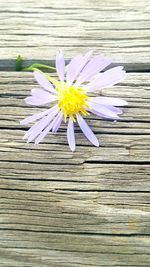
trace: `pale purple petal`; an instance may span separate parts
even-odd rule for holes
[[[106,105],[107,108],[117,114],[122,114],[123,113],[121,109],[117,107],[112,106],[108,106]]]
[[[99,146],[99,143],[96,137],[90,128],[85,121],[81,116],[81,115],[78,114],[76,115],[78,123],[82,131],[88,140],[96,146]]]
[[[100,73],[97,78],[93,81],[89,83],[86,85],[84,86],[90,91],[88,92],[93,92],[95,90],[104,88],[112,86],[119,82],[123,79],[125,75],[125,71],[124,71],[122,66],[118,66],[118,67],[113,68],[104,72],[105,73]]]
[[[56,122],[55,123],[52,128],[52,132],[55,133],[57,132],[60,127],[61,124],[63,119],[63,114],[60,110],[59,115]]]
[[[58,112],[58,110],[56,114],[56,112],[54,112],[41,119],[41,121],[35,125],[31,127],[32,129],[27,141],[28,143],[32,141],[36,138],[37,138],[38,134],[40,136],[44,129],[47,128],[47,127],[50,123],[55,117]]]
[[[48,92],[47,92],[43,90],[38,90],[38,89],[33,92],[32,90],[32,96],[30,96],[26,98],[25,99],[26,104],[32,105],[36,105],[36,106],[40,105],[44,105],[45,104],[50,103],[57,100],[59,98],[55,95],[53,95]]]
[[[72,151],[75,151],[75,139],[74,128],[74,124],[71,118],[69,118],[69,120],[67,130],[67,138],[69,146]]]
[[[41,132],[37,138],[36,137],[35,144],[39,144],[41,142],[51,129],[53,125],[53,122],[51,122],[47,125],[46,125],[45,129],[42,131]]]
[[[24,119],[21,121],[20,122],[21,125],[25,125],[34,121],[42,118],[50,112],[50,109],[47,110],[42,112],[41,112],[37,114],[35,114],[26,118],[27,119]]]
[[[41,130],[41,132],[37,138],[36,137],[35,144],[39,144],[44,138],[52,128],[55,124],[57,121],[60,114],[58,113],[57,115],[56,113],[54,117],[53,115],[53,117],[46,126],[46,128],[45,126],[42,132]]]
[[[45,115],[43,111],[44,116],[40,113],[38,114],[37,115],[36,119],[41,119],[38,121],[28,130],[23,138],[24,139],[28,138],[31,135],[38,133],[40,133],[47,122],[48,121],[52,118],[57,114],[59,110],[57,105],[56,105],[45,112]],[[33,120],[32,121],[32,116],[31,116],[25,120],[29,119],[28,122],[32,122]],[[36,116],[36,115],[32,115],[35,116]],[[39,118],[38,116],[39,114]],[[41,117],[40,115],[41,114]],[[29,141],[30,143],[30,140]]]
[[[83,57],[82,55],[78,55],[72,59],[68,66],[67,71],[67,73],[66,78],[68,86],[70,86],[76,79],[79,74],[90,59],[92,54],[92,52],[90,52],[86,53]]]
[[[64,82],[64,77],[65,63],[64,56],[62,52],[59,52],[56,56],[56,70],[61,82]]]
[[[113,106],[124,106],[129,104],[124,100],[118,98],[108,97],[90,97],[90,101],[92,101],[92,102],[104,105]]]
[[[31,127],[30,136],[29,133],[27,134],[29,135],[28,138],[27,142],[31,142],[32,141],[40,134],[41,134],[41,133],[54,118],[58,112],[57,110],[57,113],[55,112],[52,113],[43,118],[39,121],[40,122],[35,124],[35,125]]]
[[[78,86],[86,81],[88,81],[90,79],[99,72],[106,68],[109,64],[110,66],[111,60],[106,58],[105,58],[101,56],[96,56],[92,58],[87,64],[82,71],[77,79],[76,84],[75,82],[75,86]]]
[[[33,73],[36,80],[40,86],[49,91],[56,94],[56,91],[53,86],[50,82],[45,76],[46,75],[41,74],[43,73],[39,71],[34,71]]]
[[[93,109],[88,109],[86,110],[97,116],[104,118],[113,120],[118,120],[118,118],[116,119],[116,117],[113,118],[100,113],[100,112],[97,111]]]
[[[103,103],[103,101],[96,102],[94,96],[92,99],[92,96],[88,102],[89,105],[92,106],[92,104],[97,106],[97,108],[98,106],[100,110],[102,106],[103,108],[103,106],[108,109],[117,114],[122,114],[122,110],[119,108],[113,106],[109,104],[110,105],[104,104],[100,104]],[[108,98],[107,96],[106,99]],[[106,102],[107,104],[107,99]],[[102,103],[98,103],[100,102],[101,102]]]
[[[82,54],[80,54],[76,56],[72,58],[72,59],[69,64],[68,63],[66,77],[67,85],[70,86],[74,80],[74,77],[76,76],[77,68],[78,64],[79,66],[79,61],[80,63],[83,59],[83,58]]]
[[[32,126],[26,133],[23,139],[28,139],[27,141],[28,143],[34,140],[41,132],[47,125],[49,122],[50,120],[51,122],[51,117],[53,117],[53,115],[49,114],[51,115],[48,115],[41,119]]]
[[[90,111],[95,114],[97,113],[97,116],[99,112],[99,116],[100,116],[112,119],[119,119],[118,115],[117,114],[118,112],[114,112],[114,110],[115,108],[115,111],[120,111],[116,108],[115,107],[111,107],[113,110],[109,109],[109,106],[106,106],[99,104],[88,101],[89,102],[87,102],[91,109],[88,109],[88,111]],[[93,112],[96,111],[96,113]]]
[[[53,94],[48,91],[41,89],[32,89],[31,91],[31,95],[38,98],[48,98],[52,96],[55,97],[57,96]]]

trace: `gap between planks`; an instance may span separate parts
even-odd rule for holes
[[[128,72],[150,72],[150,64],[148,63],[134,63],[114,62],[116,63],[112,63],[109,67],[114,67],[120,65],[124,66],[125,70]],[[55,67],[55,61],[53,60],[38,59],[39,58],[35,59],[28,60],[30,59],[24,59],[23,55],[21,55],[22,57],[23,62],[22,63],[22,67],[24,68],[31,65],[32,64],[36,63],[45,64],[50,66]],[[0,71],[16,71],[16,60],[14,59],[0,59]],[[67,64],[70,62],[71,58],[65,60],[66,64]],[[47,68],[46,71],[48,72]],[[17,53],[16,56],[17,58]],[[107,67],[106,69],[108,69]]]

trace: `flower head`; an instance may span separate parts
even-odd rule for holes
[[[36,144],[40,143],[50,130],[53,134],[57,132],[62,122],[63,121],[67,123],[67,137],[70,148],[73,152],[75,149],[75,144],[74,123],[78,123],[82,131],[89,141],[96,146],[99,146],[99,142],[94,134],[87,124],[83,116],[87,116],[91,113],[108,119],[117,120],[122,112],[118,106],[122,106],[127,105],[127,102],[121,99],[109,97],[101,97],[103,96],[92,97],[88,94],[95,91],[99,91],[103,88],[109,87],[119,82],[124,78],[125,72],[122,66],[115,67],[103,72],[102,71],[111,63],[110,59],[99,56],[92,56],[91,52],[84,55],[78,55],[72,59],[66,68],[66,73],[65,70],[65,60],[62,52],[59,52],[56,57],[56,69],[59,79],[59,81],[39,71],[34,71],[34,76],[39,85],[40,89],[33,89],[30,96],[25,99],[25,103],[36,106],[52,103],[54,103],[54,105],[45,111],[39,113],[31,116],[21,121],[21,124],[27,124],[36,120],[36,122],[26,133],[24,137],[29,142],[34,140]]]

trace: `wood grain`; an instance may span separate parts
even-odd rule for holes
[[[150,166],[149,150],[150,138],[150,115],[149,111],[150,93],[150,78],[148,73],[129,73],[124,81],[113,88],[103,90],[102,95],[120,97],[129,101],[129,106],[125,108],[121,120],[116,123],[99,119],[93,116],[89,117],[88,122],[101,142],[100,148],[92,147],[81,133],[78,127],[76,127],[77,151],[73,153],[69,151],[66,139],[66,125],[62,125],[59,134],[47,136],[43,144],[36,146],[32,144],[26,144],[22,139],[27,127],[20,126],[19,121],[27,116],[44,109],[42,108],[32,108],[26,105],[23,100],[36,85],[31,73],[1,72],[0,97],[1,110],[0,117],[1,130],[0,135],[0,257],[0,267],[37,267],[50,266],[55,267],[104,266],[108,267],[115,266],[150,266],[150,210],[149,206]]]
[[[100,0],[49,0],[6,0],[0,0],[0,168],[0,267],[124,267],[150,267],[150,126],[150,12],[149,1]],[[116,122],[106,121],[94,116],[87,117],[88,123],[95,133],[101,144],[99,148],[93,147],[83,136],[78,126],[75,127],[77,145],[77,149],[75,153],[70,152],[66,138],[66,124],[62,125],[58,134],[47,136],[42,144],[36,146],[32,144],[26,144],[22,137],[30,126],[20,126],[20,120],[30,115],[45,109],[45,107],[33,108],[25,104],[23,100],[36,85],[32,73],[15,72],[15,58],[20,53],[23,58],[23,67],[37,62],[54,65],[55,55],[58,49],[63,49],[67,61],[78,53],[94,50],[96,54],[102,54],[112,58],[113,65],[123,64],[129,73],[123,82],[112,88],[102,90],[102,95],[122,98],[129,102],[129,106],[124,108],[120,121]]]
[[[90,49],[94,50],[99,53],[109,56],[116,62],[131,63],[138,63],[149,64],[150,52],[150,25],[149,14],[150,8],[149,1],[145,0],[141,1],[135,0],[131,1],[117,0],[107,0],[103,1],[95,0],[79,0],[75,1],[69,0],[57,1],[53,0],[49,1],[45,0],[38,1],[34,0],[30,1],[26,0],[4,1],[6,0],[0,0],[0,49],[1,59],[14,59],[19,54],[28,59],[40,59],[45,60],[50,59],[54,59],[57,49],[63,49],[67,58],[69,58],[79,52],[84,52]],[[0,61],[1,67],[4,66],[4,61]]]

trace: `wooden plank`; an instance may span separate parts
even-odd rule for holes
[[[124,237],[110,236],[109,238],[106,236],[98,236],[81,234],[77,235],[71,234],[60,234],[42,233],[42,235],[37,232],[17,231],[8,231],[7,229],[5,236],[5,242],[0,250],[1,257],[4,263],[2,266],[8,267],[25,266],[43,266],[43,262],[46,267],[50,266],[55,267],[65,266],[70,267],[86,266],[91,267],[108,266],[106,267],[119,266],[149,266],[149,247],[147,238],[143,237]],[[20,247],[23,240],[27,248]],[[16,240],[15,243],[7,241],[11,239]],[[3,234],[0,238],[4,238]]]
[[[27,59],[54,59],[56,52],[59,48],[63,49],[67,58],[69,58],[79,52],[84,52],[94,48],[95,52],[110,56],[116,62],[132,63],[134,64],[138,63],[149,64],[150,52],[150,32],[149,1],[145,0],[141,1],[108,0],[102,1],[97,0],[91,1],[80,0],[74,1],[70,0],[58,1],[53,0],[49,1],[45,0],[38,2],[35,0],[30,1],[24,0],[7,1],[1,0],[0,7],[0,49],[1,59],[14,59],[18,53]],[[4,61],[1,61],[1,68],[4,68]]]
[[[150,146],[150,114],[149,110],[150,96],[150,74],[143,71],[149,71],[150,43],[150,31],[149,4],[147,0],[139,1],[109,0],[103,1],[95,0],[91,1],[79,0],[50,1],[44,0],[39,1],[33,0],[0,0],[0,68],[1,72],[0,83],[0,216],[0,267],[81,267],[88,266],[99,267],[126,266],[131,267],[150,266],[150,208],[149,204],[150,168],[149,150]],[[102,95],[120,97],[129,101],[129,106],[125,108],[120,121],[116,123],[102,120],[93,116],[86,119],[101,143],[100,148],[92,147],[76,126],[77,149],[75,153],[69,151],[66,138],[66,125],[63,124],[58,134],[46,137],[43,144],[36,146],[26,143],[21,139],[28,128],[20,125],[19,121],[27,116],[43,110],[45,108],[32,108],[26,105],[23,100],[36,85],[31,73],[23,73],[11,72],[15,67],[15,59],[18,53],[24,57],[23,67],[35,62],[40,62],[54,65],[54,60],[56,52],[59,48],[63,50],[67,59],[78,53],[94,49],[96,53],[112,57],[114,64],[122,63],[128,71],[139,71],[143,73],[130,73],[124,81],[113,88],[103,90]]]
[[[120,121],[116,123],[102,120],[92,116],[87,120],[101,142],[100,148],[92,147],[82,135],[77,126],[76,133],[78,147],[75,153],[69,151],[66,139],[66,125],[62,125],[59,134],[46,137],[44,143],[37,146],[26,143],[21,139],[28,127],[20,126],[19,121],[27,116],[44,109],[27,107],[23,100],[36,85],[31,73],[1,72],[0,95],[0,103],[1,107],[0,118],[1,131],[0,137],[0,267],[31,267],[50,266],[55,267],[104,266],[109,267],[116,266],[150,266],[150,210],[149,206],[150,166],[149,150],[150,132],[149,122],[150,118],[149,108],[150,96],[150,79],[148,73],[130,73],[124,81],[113,88],[103,90],[102,95],[120,97],[129,101],[129,107],[124,108],[124,113]]]

